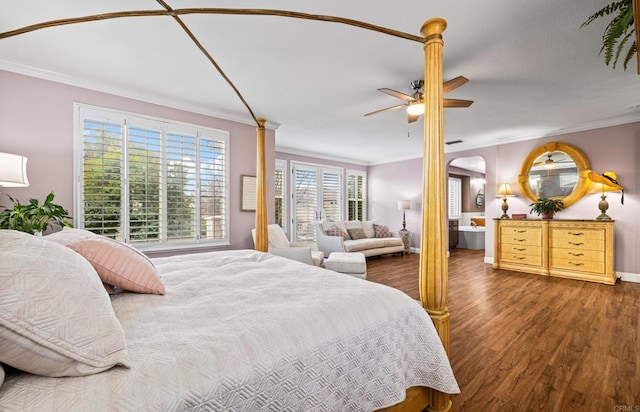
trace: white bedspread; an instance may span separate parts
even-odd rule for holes
[[[419,385],[432,387],[448,393],[459,393],[458,387],[432,322],[419,304],[398,290],[271,255],[247,250],[206,253],[154,259],[166,286],[166,296],[125,293],[112,297],[114,309],[125,331],[132,369],[118,368],[87,377],[47,378],[10,371],[0,391],[0,411],[171,411],[188,410],[221,411],[370,411],[403,401],[406,388]]]

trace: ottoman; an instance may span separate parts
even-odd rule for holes
[[[325,268],[336,272],[343,273],[363,279],[366,279],[366,259],[364,254],[359,252],[346,253],[342,252],[332,252],[324,262]]]

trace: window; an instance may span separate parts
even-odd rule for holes
[[[448,196],[449,200],[448,205],[448,210],[449,218],[454,219],[460,219],[462,216],[461,200],[462,194],[462,179],[454,177],[448,177]]]
[[[347,170],[347,180],[348,220],[358,220],[362,221],[366,220],[366,173],[362,171]]]
[[[89,106],[76,104],[75,155],[78,180],[76,187],[76,226],[148,249],[163,249],[175,247],[192,247],[195,243],[228,244],[228,132]]]
[[[275,165],[275,223],[282,227],[286,231],[286,198],[285,194],[286,182],[286,161],[277,159]]]

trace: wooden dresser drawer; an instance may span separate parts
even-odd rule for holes
[[[605,266],[604,259],[597,261],[592,261],[581,259],[573,258],[557,257],[552,254],[550,258],[550,268],[555,269],[561,269],[582,272],[596,273],[600,274],[605,272]]]
[[[598,250],[581,249],[573,248],[552,248],[550,251],[550,256],[553,261],[554,258],[561,259],[565,259],[582,260],[596,262],[604,262],[605,258],[604,253]]]
[[[522,255],[537,256],[541,256],[541,247],[537,246],[518,244],[502,244],[501,251],[505,253]]]
[[[557,229],[555,228],[550,230],[550,248],[566,248],[592,250],[596,250],[600,251],[604,250],[605,244],[604,240],[605,236],[604,230],[590,229]]]
[[[501,243],[506,244],[538,246],[541,246],[541,228],[535,228],[511,227],[505,227],[501,229],[500,239]]]
[[[502,262],[524,264],[522,265],[541,266],[542,264],[542,259],[540,253],[536,255],[530,255],[519,253],[506,251],[502,250],[500,254],[500,261]]]

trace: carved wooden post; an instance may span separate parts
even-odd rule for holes
[[[257,129],[257,146],[256,171],[256,207],[255,228],[256,232],[255,241],[255,250],[264,252],[268,251],[267,209],[266,188],[265,142],[265,119],[259,118],[258,121],[259,125]]]
[[[419,280],[420,295],[422,304],[431,317],[446,351],[449,352],[450,326],[450,317],[446,304],[448,280],[448,268],[446,240],[447,214],[447,207],[445,185],[444,142],[443,126],[442,71],[442,53],[443,45],[442,34],[446,28],[446,21],[441,18],[432,18],[425,22],[420,31],[426,39],[424,46],[425,53],[424,100],[425,107],[424,124],[423,180],[422,233]],[[451,411],[451,402],[449,394],[433,391],[430,411]]]

